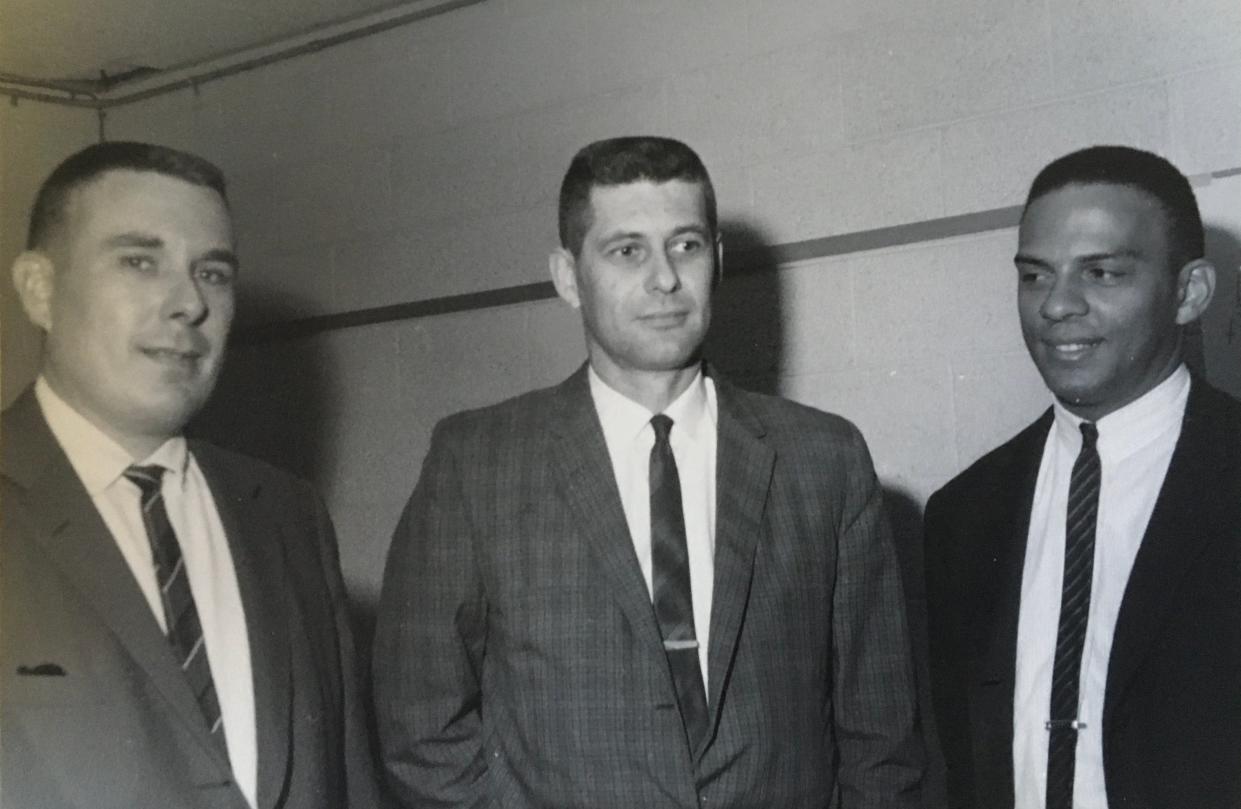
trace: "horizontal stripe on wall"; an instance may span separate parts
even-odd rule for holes
[[[730,250],[725,240],[725,278],[742,274],[775,270],[786,264],[987,232],[1016,226],[1021,210],[1019,205],[979,212],[775,245],[743,246]],[[334,330],[484,309],[555,298],[556,293],[551,282],[546,281],[307,317],[243,327],[234,335],[234,344],[248,345],[300,338]]]

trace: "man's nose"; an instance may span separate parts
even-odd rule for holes
[[[177,276],[171,284],[166,297],[164,306],[166,317],[185,321],[190,324],[196,325],[204,320],[208,312],[207,300],[198,282],[193,276],[193,271],[191,270]]]
[[[652,290],[666,293],[675,291],[680,285],[679,273],[674,262],[665,251],[655,251],[651,261],[649,283]]]
[[[1049,289],[1040,308],[1040,312],[1047,320],[1062,320],[1069,317],[1084,314],[1089,308],[1080,286],[1080,281],[1073,275],[1057,276]]]

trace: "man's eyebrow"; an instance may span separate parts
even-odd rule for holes
[[[1131,249],[1122,249],[1118,250],[1089,254],[1077,257],[1075,261],[1084,262],[1100,261],[1112,259],[1120,259],[1137,260],[1142,256],[1139,251]]]
[[[619,230],[604,234],[600,242],[605,244],[620,240],[642,240],[646,238],[644,234],[638,231],[626,231]]]
[[[208,251],[196,260],[196,263],[201,262],[218,262],[226,264],[236,271],[239,267],[239,259],[233,251],[222,248],[217,248]]]
[[[106,246],[112,248],[134,248],[157,249],[164,247],[164,241],[157,236],[138,232],[126,232],[108,238],[105,242]]]
[[[1072,257],[1074,263],[1085,263],[1101,261],[1122,259],[1129,260],[1136,260],[1141,258],[1141,252],[1131,249],[1120,249],[1113,251],[1108,251],[1086,254]],[[1044,267],[1049,267],[1052,263],[1028,254],[1019,253],[1014,258],[1014,263],[1019,265],[1023,264]]]

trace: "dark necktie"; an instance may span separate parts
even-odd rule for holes
[[[151,547],[164,613],[170,646],[191,687],[214,741],[226,752],[220,708],[207,656],[201,625],[190,587],[178,540],[168,517],[161,490],[161,482],[164,468],[158,465],[142,466],[134,465],[125,470],[125,477],[140,488],[143,521]]]
[[[694,622],[689,562],[678,471],[668,436],[674,422],[661,413],[650,419],[656,438],[651,452],[649,469],[653,595],[654,608],[663,639],[663,643],[678,695],[679,706],[691,752],[696,751],[707,730],[707,703],[699,659]]]
[[[1081,664],[1089,611],[1101,471],[1101,462],[1096,448],[1097,427],[1084,421],[1081,425],[1082,446],[1072,469],[1066,513],[1065,554],[1061,604],[1053,669],[1050,705],[1047,789],[1046,809],[1071,809],[1072,803],[1078,729],[1083,726],[1078,719]]]

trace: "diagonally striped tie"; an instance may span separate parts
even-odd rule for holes
[[[1053,667],[1050,707],[1046,809],[1071,809],[1075,770],[1081,663],[1088,619],[1092,582],[1096,527],[1101,477],[1101,463],[1096,447],[1097,427],[1084,421],[1081,425],[1082,446],[1072,469],[1066,513],[1066,538],[1063,585],[1056,648]]]
[[[681,713],[691,753],[696,751],[708,729],[708,710],[695,630],[687,543],[678,470],[669,439],[673,420],[661,413],[650,420],[656,436],[649,462],[653,595],[653,604],[676,689]]]
[[[150,544],[162,601],[170,646],[193,691],[214,741],[226,752],[221,713],[206,651],[201,625],[190,587],[178,540],[168,517],[161,490],[164,468],[158,465],[144,466],[133,465],[125,471],[125,477],[140,489],[142,516]]]

